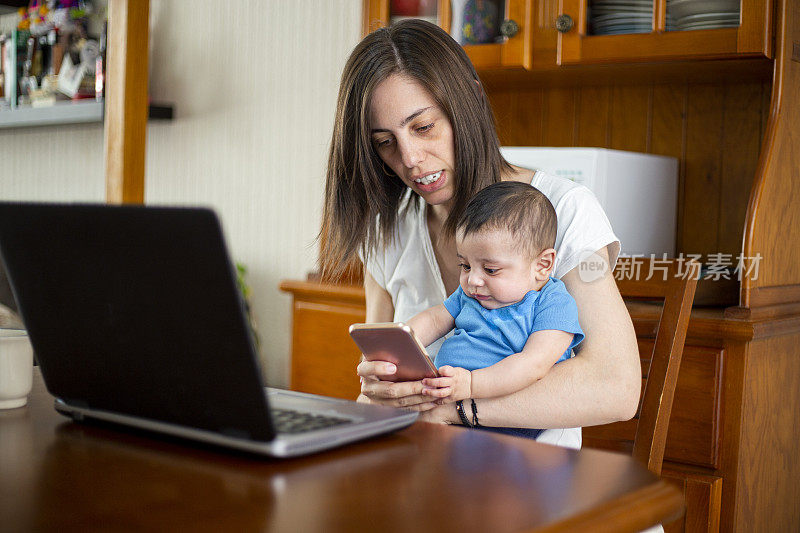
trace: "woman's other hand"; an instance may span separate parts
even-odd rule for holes
[[[424,422],[444,424],[461,424],[453,402],[442,405],[438,405],[431,409],[425,411],[421,413],[417,420]]]

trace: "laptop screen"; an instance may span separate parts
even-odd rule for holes
[[[217,216],[208,209],[64,204],[22,204],[0,203],[0,249],[22,316],[50,392],[70,404],[267,441],[273,437],[257,357]]]

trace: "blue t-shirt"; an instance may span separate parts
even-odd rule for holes
[[[496,309],[486,309],[476,300],[466,295],[460,286],[443,304],[455,320],[455,333],[444,342],[435,358],[436,368],[447,365],[465,368],[470,371],[490,366],[510,355],[521,352],[532,333],[543,330],[559,330],[574,334],[570,345],[557,362],[569,359],[572,348],[583,340],[584,335],[579,324],[577,306],[561,280],[551,277],[541,290],[528,292],[520,302]]]

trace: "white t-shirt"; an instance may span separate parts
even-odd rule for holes
[[[365,262],[366,269],[379,285],[391,295],[394,308],[394,322],[406,321],[418,313],[443,302],[447,296],[439,267],[435,257],[426,220],[427,203],[409,190],[402,202],[394,241],[384,249],[372,250]],[[541,171],[536,171],[530,184],[545,194],[554,206],[558,221],[555,248],[557,252],[553,276],[559,279],[590,254],[607,246],[611,267],[615,265],[620,247],[619,239],[614,234],[608,219],[593,193],[587,188],[564,178],[551,176]],[[544,430],[537,441],[578,448],[582,445],[580,428]],[[433,358],[443,341],[442,338],[427,349]],[[413,210],[415,200],[419,208]]]

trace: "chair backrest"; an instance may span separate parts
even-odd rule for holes
[[[643,377],[645,384],[638,413],[632,454],[652,472],[660,476],[673,399],[694,296],[700,273],[700,263],[675,259],[638,258],[620,258],[614,273],[620,293],[627,299],[660,300],[664,302],[658,325],[649,367]]]

